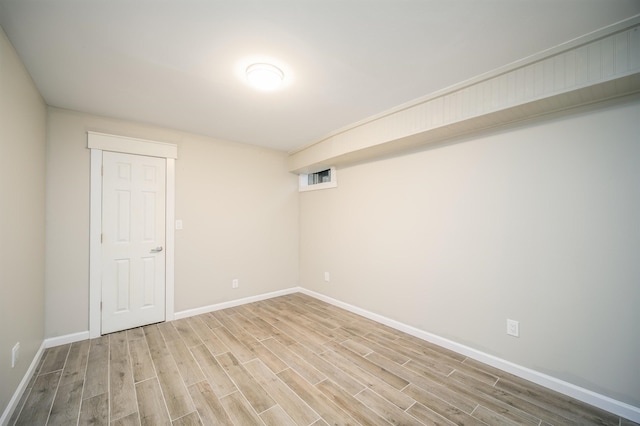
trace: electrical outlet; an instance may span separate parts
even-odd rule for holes
[[[232,282],[232,288],[236,289],[237,288],[239,287],[239,280],[237,279],[233,279]]]
[[[507,334],[515,337],[519,337],[519,322],[514,320],[508,319],[507,320]]]
[[[18,361],[19,357],[20,348],[20,344],[21,343],[17,342],[12,349],[12,355],[11,368],[14,368]]]
[[[330,273],[328,272],[324,272],[324,281],[326,282],[330,282]]]

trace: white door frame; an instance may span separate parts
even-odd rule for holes
[[[177,157],[177,145],[165,143],[92,132],[88,132],[88,147],[91,151],[90,190],[90,229],[89,302],[89,332],[90,338],[100,337],[101,331],[101,315],[102,247],[101,241],[102,225],[102,157],[103,151],[108,151],[166,158],[166,239],[165,246],[166,264],[165,268],[166,280],[165,321],[174,320],[174,273],[175,269],[174,260],[175,232],[175,164]]]

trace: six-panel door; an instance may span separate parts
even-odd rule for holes
[[[166,159],[104,151],[103,156],[102,247],[102,334],[162,321],[165,319],[165,189]]]

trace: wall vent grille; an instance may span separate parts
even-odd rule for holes
[[[333,188],[337,186],[337,176],[335,167],[329,168],[306,174],[300,174],[299,183],[299,191],[304,191]]]

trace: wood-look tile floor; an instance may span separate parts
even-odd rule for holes
[[[452,425],[565,425],[570,424],[631,425],[635,423],[561,395],[465,357],[305,295],[298,293],[176,321],[138,328],[58,347],[47,349],[11,421],[17,425],[288,425]]]

